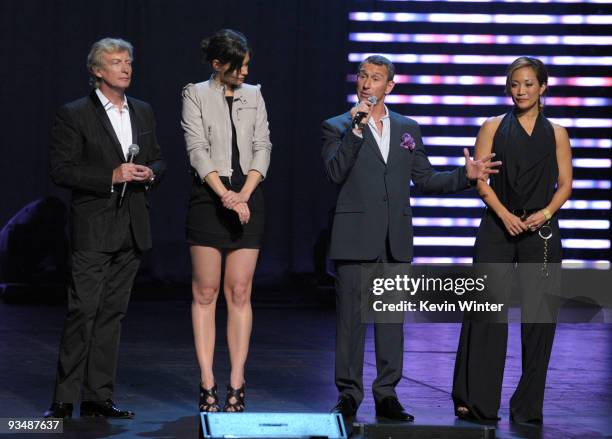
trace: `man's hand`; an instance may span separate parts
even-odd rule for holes
[[[130,163],[124,163],[113,170],[112,179],[112,185],[117,184],[135,181],[139,182],[151,180],[154,176],[153,171],[149,167]]]
[[[358,129],[361,130],[368,122],[370,115],[371,110],[373,105],[367,100],[362,100],[355,106],[350,110],[351,120],[353,120],[357,112],[362,112],[366,114],[359,123]]]
[[[495,156],[495,152],[487,155],[481,159],[476,161],[471,159],[467,148],[464,148],[464,156],[466,160],[465,169],[466,167],[467,178],[471,180],[480,180],[485,182],[488,178],[489,174],[494,174],[499,173],[499,170],[493,168],[501,165],[502,161],[491,162],[490,160]]]

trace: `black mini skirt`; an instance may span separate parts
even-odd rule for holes
[[[247,203],[250,210],[250,220],[246,225],[241,224],[237,213],[223,206],[219,197],[210,186],[196,177],[193,181],[189,203],[186,228],[187,241],[189,245],[195,245],[212,247],[220,249],[261,248],[264,230],[264,197],[262,185],[258,185]],[[231,184],[227,178],[221,178],[227,188],[236,192],[240,191],[243,184]]]

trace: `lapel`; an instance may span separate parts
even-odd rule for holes
[[[403,117],[393,112],[389,111],[390,127],[390,131],[389,154],[387,160],[387,166],[391,166],[397,159],[399,153],[401,133],[401,120],[397,119]]]
[[[107,114],[94,89],[90,95],[90,98],[94,107],[96,115],[105,129],[110,138],[116,152],[120,158],[122,162],[126,162],[121,145],[118,139]],[[134,130],[134,125],[132,125],[132,130]]]
[[[137,119],[137,114],[134,106],[131,100],[126,95],[126,97],[128,104],[130,114],[130,118],[132,134],[132,144],[137,144],[138,146],[138,129],[139,125]]]
[[[369,125],[366,125],[366,129],[363,130],[364,141],[373,151],[382,163],[384,165],[386,165],[383,157],[379,147]]]
[[[239,87],[234,89],[234,93],[233,98],[234,102],[239,101],[240,101],[242,105],[246,105],[248,102],[245,95],[244,95],[242,87]]]

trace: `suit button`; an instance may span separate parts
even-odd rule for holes
[[[386,202],[387,202],[388,198],[386,195],[384,196],[383,197],[383,201]]]

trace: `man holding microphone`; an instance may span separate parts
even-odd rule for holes
[[[338,275],[336,282],[336,302],[337,318],[335,380],[340,397],[333,410],[347,417],[355,416],[364,395],[363,374],[365,327],[361,317],[361,264],[379,262],[386,263],[411,262],[413,254],[412,214],[410,204],[410,181],[412,180],[422,193],[437,194],[450,193],[468,189],[471,181],[488,178],[502,162],[491,162],[492,154],[477,161],[470,159],[468,149],[463,149],[467,165],[450,172],[435,172],[428,159],[422,141],[420,128],[415,121],[388,110],[384,102],[386,96],[393,90],[395,67],[386,57],[373,55],[360,62],[357,79],[357,95],[359,103],[348,112],[324,121],[322,125],[323,137],[322,157],[328,178],[340,187],[334,217],[331,239],[330,257],[335,261]],[[411,422],[415,418],[404,410],[397,397],[395,388],[402,376],[403,358],[403,325],[395,323],[375,323],[375,344],[377,375],[372,386],[377,418],[384,420]]]
[[[45,417],[71,418],[74,403],[82,397],[80,415],[113,418],[133,418],[134,412],[118,409],[112,400],[114,388],[121,323],[126,313],[132,286],[143,252],[151,247],[147,192],[161,180],[165,166],[156,137],[154,116],[151,105],[124,95],[131,82],[133,49],[130,43],[121,39],[105,38],[93,44],[87,60],[93,91],[87,96],[63,106],[58,110],[52,131],[50,154],[50,173],[54,183],[72,190],[72,271],[68,293],[68,309],[61,341],[53,402]]]

